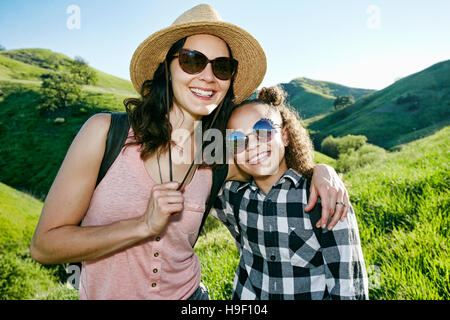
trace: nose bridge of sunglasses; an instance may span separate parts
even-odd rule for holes
[[[200,71],[199,72],[199,76],[201,77],[203,76],[209,79],[216,77],[213,69],[213,65],[212,61],[207,60],[206,64],[202,70]]]

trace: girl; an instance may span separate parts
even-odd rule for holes
[[[151,35],[139,45],[132,58],[130,72],[132,83],[141,95],[140,99],[128,99],[126,105],[131,126],[127,143],[98,186],[95,185],[103,155],[111,117],[105,114],[95,115],[86,122],[73,141],[45,201],[42,213],[31,244],[31,255],[36,261],[47,264],[83,261],[79,294],[81,299],[208,299],[208,294],[200,284],[201,274],[199,260],[192,248],[199,230],[208,197],[216,197],[211,192],[212,181],[218,171],[206,166],[193,171],[184,190],[178,190],[179,182],[183,181],[190,165],[176,158],[184,153],[193,158],[194,149],[191,143],[196,121],[202,120],[203,126],[225,130],[232,104],[248,98],[261,82],[266,70],[266,57],[259,43],[246,31],[232,24],[223,22],[215,9],[208,5],[199,5],[182,14],[172,25]],[[317,166],[313,191],[332,200],[345,195],[345,189],[335,173],[325,166]],[[326,213],[340,217],[345,211],[335,210],[333,204]],[[229,177],[237,177],[236,172],[230,169]],[[182,129],[187,135],[175,135]]]
[[[316,226],[321,210],[318,205],[312,213],[305,213],[309,183],[313,170],[313,150],[311,142],[295,111],[283,104],[284,96],[280,87],[262,88],[258,99],[245,101],[235,108],[228,123],[227,145],[231,148],[237,165],[246,173],[252,176],[252,180],[246,183],[235,181],[226,182],[215,203],[215,209],[212,214],[225,224],[234,238],[240,251],[240,261],[235,277],[233,292],[233,299],[368,299],[368,284],[355,215],[351,206],[348,218],[339,222],[333,230],[321,229]],[[338,205],[347,205],[339,201]]]

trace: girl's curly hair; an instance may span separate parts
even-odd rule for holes
[[[314,151],[312,142],[306,129],[302,126],[300,117],[296,110],[286,103],[286,93],[281,87],[277,86],[267,87],[262,88],[258,95],[258,99],[247,100],[234,107],[233,111],[238,107],[252,103],[257,103],[267,105],[272,111],[279,112],[283,122],[282,127],[287,129],[288,137],[288,145],[285,149],[285,156],[287,167],[295,170],[309,180],[312,178],[314,163]]]

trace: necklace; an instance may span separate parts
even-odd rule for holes
[[[159,155],[159,150],[157,150],[157,162],[159,171],[160,181],[161,185],[163,183],[162,180],[162,175],[160,166]]]

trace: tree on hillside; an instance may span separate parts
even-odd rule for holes
[[[45,110],[54,111],[60,109],[66,109],[76,104],[81,98],[81,86],[75,75],[68,73],[50,73],[42,75],[41,93],[42,99],[40,109]]]
[[[354,103],[355,101],[353,97],[354,96],[338,96],[334,101],[333,105],[335,110],[339,110],[344,108]]]
[[[88,62],[81,57],[77,56],[76,56],[70,67],[69,66],[70,73],[77,77],[79,83],[85,85],[94,85],[98,80],[98,78],[96,72],[88,66]]]
[[[367,137],[363,135],[347,135],[343,137],[338,137],[334,138],[331,134],[323,140],[321,144],[321,152],[329,156],[334,158],[338,158],[342,154],[348,153],[352,148],[355,152],[367,143]]]

